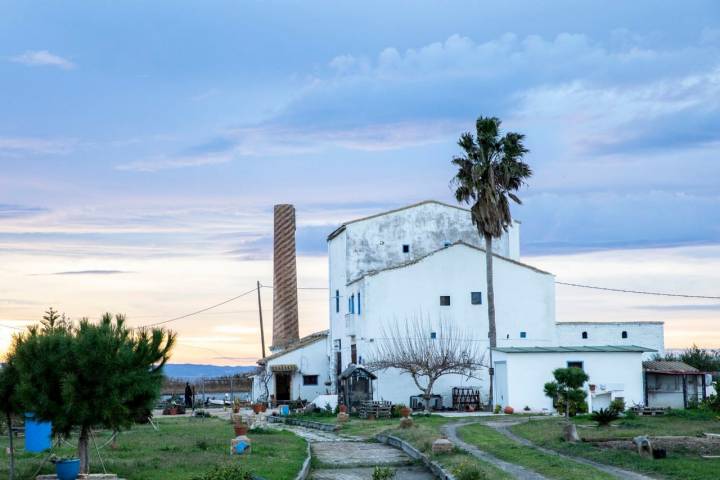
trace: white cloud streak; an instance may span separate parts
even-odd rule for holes
[[[10,61],[28,66],[48,66],[68,70],[75,68],[76,66],[72,61],[52,53],[46,50],[30,50],[10,58]]]

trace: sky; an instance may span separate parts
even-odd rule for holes
[[[328,279],[325,236],[341,222],[429,198],[452,203],[450,158],[459,152],[456,139],[481,115],[501,117],[504,130],[525,133],[533,175],[513,215],[522,221],[522,260],[554,273],[561,282],[720,297],[720,5],[715,1],[661,2],[651,1],[507,1],[344,2],[314,1],[0,2],[0,350],[7,348],[13,329],[36,322],[50,305],[73,318],[97,318],[105,311],[125,313],[131,325],[147,325],[213,305],[252,289],[257,281],[271,285],[272,204],[291,203],[297,205],[299,285],[322,288]],[[557,320],[664,320],[667,347],[699,346],[720,348],[720,301],[606,293],[558,285]],[[173,361],[251,365],[259,355],[257,297],[249,295],[211,311],[168,324],[180,334]],[[327,291],[300,291],[301,334],[327,328]],[[267,330],[271,330],[272,292],[261,290]]]

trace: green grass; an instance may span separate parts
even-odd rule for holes
[[[600,448],[590,443],[569,444],[561,440],[562,424],[556,418],[545,420],[535,420],[512,427],[513,432],[526,438],[539,445],[572,455],[580,456],[603,463],[613,465],[663,478],[682,480],[704,480],[717,479],[720,475],[720,459],[703,459],[696,452],[678,451],[668,452],[668,458],[659,460],[646,459],[641,457],[631,450],[619,450]],[[578,427],[578,432],[583,440],[630,439],[638,435],[663,436],[667,435],[694,436],[707,432],[720,433],[720,423],[714,415],[694,412],[686,412],[668,416],[648,417],[638,417],[634,419],[624,419],[613,423],[614,427],[598,428],[587,418],[574,419]]]
[[[237,463],[247,467],[250,471],[269,480],[283,480],[294,477],[300,469],[307,453],[305,441],[289,432],[273,431],[248,435],[252,442],[252,453],[230,456],[230,441],[234,436],[232,426],[229,422],[214,418],[206,419],[183,418],[159,419],[160,430],[156,432],[150,425],[139,425],[119,435],[116,449],[104,448],[101,453],[108,471],[130,480],[188,480],[211,469],[217,465]],[[24,454],[22,438],[16,445],[17,457],[18,479],[30,479],[48,454]],[[103,471],[91,442],[91,471],[97,473]],[[52,451],[59,456],[75,456],[75,449],[70,446],[64,445]],[[97,441],[100,446],[110,437],[110,432],[97,432]],[[7,478],[8,462],[0,462],[0,478]],[[53,466],[47,463],[40,473],[53,473]],[[0,447],[4,450],[8,443],[6,434],[0,441]],[[76,444],[77,438],[70,438],[69,443]]]
[[[472,444],[502,460],[528,468],[549,478],[561,480],[611,480],[615,477],[592,467],[544,453],[534,449],[520,445],[493,429],[481,424],[473,424],[458,429],[459,436],[466,442]]]
[[[349,435],[371,439],[378,433],[384,433],[396,436],[406,441],[451,471],[462,464],[469,464],[477,466],[486,478],[501,480],[511,479],[512,477],[492,465],[482,461],[456,448],[452,453],[442,454],[433,454],[431,450],[433,441],[441,437],[441,427],[453,419],[434,415],[428,417],[420,416],[413,416],[414,426],[408,429],[399,429],[400,419],[396,418],[389,419],[367,420],[352,417],[348,422],[343,425],[339,433],[343,435]]]

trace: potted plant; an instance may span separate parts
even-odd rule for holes
[[[260,403],[260,412],[263,413],[267,411],[267,405],[264,403]]]
[[[347,413],[347,406],[343,404],[340,404],[338,408],[340,413]]]
[[[255,414],[259,414],[262,410],[262,405],[259,403],[255,403],[252,405],[252,409]]]
[[[50,461],[55,464],[56,470],[56,475],[59,480],[75,480],[78,478],[80,471],[80,458],[60,458],[53,456]]]
[[[503,410],[504,413],[509,415],[514,413],[514,408],[510,406],[505,406]]]
[[[408,418],[412,412],[412,410],[408,407],[404,405],[402,405],[399,410],[400,415],[404,418]]]
[[[242,436],[247,434],[248,429],[248,425],[241,420],[237,420],[233,422],[233,424],[234,432],[236,436]]]

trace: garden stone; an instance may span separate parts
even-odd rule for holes
[[[453,448],[453,444],[446,438],[439,438],[433,442],[432,447],[432,454],[443,453],[447,453],[452,452]]]
[[[581,440],[578,434],[576,426],[574,423],[571,422],[566,424],[563,428],[563,438],[566,442],[573,443],[580,442]]]

